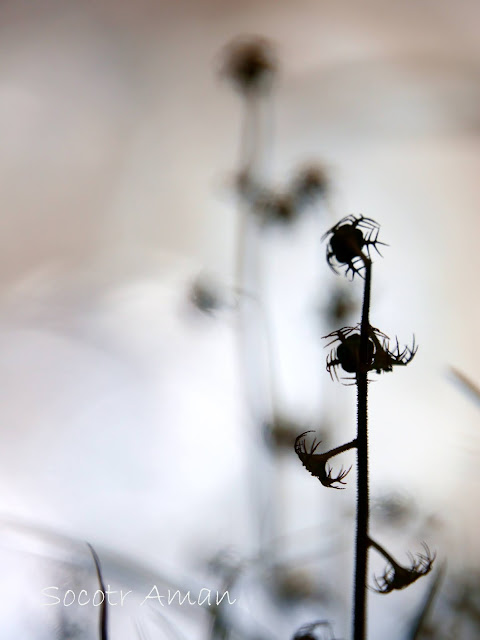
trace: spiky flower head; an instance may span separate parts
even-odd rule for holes
[[[325,233],[321,240],[328,239],[327,252],[327,262],[334,272],[338,274],[341,267],[346,267],[345,275],[352,274],[352,280],[356,273],[362,277],[362,272],[365,268],[367,262],[371,261],[370,250],[371,245],[381,255],[378,249],[378,244],[383,244],[378,239],[379,226],[374,220],[361,216],[357,217],[350,215],[344,218]]]
[[[348,474],[352,467],[345,470],[342,466],[336,477],[331,475],[333,471],[328,462],[330,458],[339,454],[355,446],[355,442],[352,442],[324,453],[315,453],[322,441],[317,442],[314,438],[309,450],[307,450],[305,438],[306,434],[312,431],[307,431],[296,437],[294,448],[303,466],[326,487],[337,489],[343,489],[344,487],[335,485],[345,485],[344,479]]]
[[[374,576],[376,587],[375,591],[382,594],[386,594],[396,590],[402,590],[415,582],[421,577],[426,575],[431,571],[436,555],[431,553],[427,545],[424,542],[423,546],[425,552],[414,555],[410,553],[408,555],[410,562],[410,566],[405,567],[396,562],[390,555],[388,558],[388,564],[383,574],[380,577]]]
[[[244,37],[236,40],[226,47],[224,64],[221,73],[243,94],[250,95],[264,92],[270,88],[277,65],[272,45],[268,40],[260,37]]]
[[[322,166],[312,164],[303,166],[294,177],[291,189],[292,196],[297,208],[303,208],[313,202],[317,199],[325,196],[329,188],[329,178],[327,172]]]
[[[368,330],[368,338],[366,362],[362,362],[361,355],[361,336],[360,327],[346,327],[332,332],[323,338],[327,339],[334,338],[327,345],[337,344],[327,357],[327,370],[332,378],[334,374],[338,381],[337,367],[340,366],[346,373],[352,373],[356,375],[363,371],[374,371],[379,374],[383,372],[391,372],[394,366],[406,366],[414,357],[418,349],[413,338],[412,346],[401,349],[397,339],[395,339],[395,347],[390,347],[390,339],[378,329],[370,326]]]

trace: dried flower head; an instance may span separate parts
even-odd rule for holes
[[[237,39],[226,48],[224,65],[222,71],[223,75],[242,93],[247,94],[261,93],[269,89],[277,66],[272,46],[266,39],[258,37]]]
[[[322,310],[326,317],[329,324],[336,326],[350,317],[358,308],[358,302],[349,289],[347,289],[343,288],[337,288],[333,291],[327,304]]]
[[[333,349],[327,357],[326,368],[333,380],[333,373],[339,379],[337,371],[338,365],[347,373],[357,374],[362,371],[389,372],[397,365],[406,366],[414,357],[418,349],[413,338],[412,347],[404,347],[402,351],[396,338],[396,348],[391,349],[388,337],[376,328],[369,327],[367,351],[367,362],[361,363],[361,334],[358,326],[356,327],[346,327],[332,332],[323,338],[334,338],[327,346],[338,343],[337,347]]]
[[[377,588],[374,590],[380,593],[385,594],[395,590],[401,590],[407,587],[414,582],[431,571],[436,555],[431,553],[427,545],[424,542],[423,546],[426,553],[419,553],[414,556],[410,553],[408,554],[411,564],[409,567],[404,567],[399,564],[390,556],[388,558],[388,564],[382,576],[378,577],[374,576],[374,580]]]
[[[263,186],[253,179],[248,170],[244,170],[236,178],[236,188],[239,195],[249,206],[258,217],[261,223],[265,226],[276,224],[287,225],[295,221],[307,206],[315,199],[324,194],[326,187],[326,179],[319,168],[309,167],[298,174],[290,190],[276,192]]]
[[[324,453],[314,453],[322,442],[314,439],[312,443],[309,451],[307,451],[305,439],[305,435],[313,431],[306,431],[298,436],[295,441],[294,449],[302,464],[310,473],[313,476],[319,479],[322,484],[327,487],[337,489],[342,489],[345,487],[335,486],[337,484],[345,485],[344,479],[352,468],[345,469],[342,467],[336,477],[332,477],[332,469],[327,461],[332,457],[355,446],[355,442],[352,442]]]
[[[254,208],[261,199],[265,197],[265,188],[252,174],[251,170],[247,167],[240,171],[234,178],[233,184],[235,191],[242,200],[251,207]]]
[[[373,330],[374,334],[373,340],[375,344],[375,354],[372,368],[377,373],[392,371],[393,366],[405,366],[411,362],[418,351],[418,347],[415,343],[415,335],[413,338],[411,347],[405,346],[401,351],[399,345],[398,338],[395,338],[395,346],[392,350],[390,346],[389,338],[377,330]],[[381,335],[383,339],[381,346],[376,336]]]
[[[352,272],[352,280],[355,274],[362,276],[362,271],[365,267],[365,262],[370,260],[370,246],[373,246],[380,255],[377,244],[385,244],[378,241],[379,226],[374,220],[361,216],[357,217],[350,215],[344,218],[323,235],[322,240],[329,238],[327,249],[327,261],[334,273],[339,273],[336,267],[346,265],[346,274]]]
[[[329,186],[328,176],[325,170],[320,166],[313,165],[306,166],[300,170],[294,179],[291,189],[292,196],[297,208],[303,208],[307,206],[317,199],[323,197],[327,193]]]
[[[211,315],[220,309],[225,303],[221,298],[217,289],[209,280],[202,276],[199,276],[192,284],[188,293],[189,301],[200,311],[206,314]]]
[[[256,208],[260,215],[262,221],[264,225],[280,224],[283,225],[289,224],[294,221],[297,216],[297,212],[292,199],[289,194],[264,194],[257,204]]]

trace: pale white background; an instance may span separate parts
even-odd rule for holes
[[[279,347],[279,380],[285,409],[312,417],[335,398],[348,432],[354,410],[354,390],[334,388],[324,372],[312,312],[320,276],[325,287],[335,279],[324,263],[320,235],[345,213],[363,213],[379,221],[387,248],[375,264],[372,319],[375,325],[407,342],[414,331],[420,348],[414,363],[371,386],[372,486],[401,487],[449,524],[447,538],[459,561],[478,562],[477,515],[479,435],[477,406],[448,376],[449,365],[458,367],[478,383],[478,303],[480,176],[480,83],[479,4],[472,1],[358,2],[158,2],[152,1],[0,3],[0,455],[1,511],[4,517],[43,526],[147,563],[151,568],[184,571],[221,546],[251,549],[247,483],[249,445],[236,363],[234,310],[200,320],[187,306],[188,283],[200,272],[209,272],[227,289],[234,284],[236,209],[229,187],[238,152],[241,112],[238,98],[218,80],[221,48],[238,34],[258,33],[274,40],[281,66],[273,107],[274,141],[269,169],[273,184],[283,184],[303,160],[320,159],[330,168],[333,182],[332,209],[319,221],[305,220],[291,232],[271,234],[265,245],[265,275]],[[316,489],[293,460],[291,472],[295,488],[284,489],[289,534],[317,522]],[[325,500],[347,510],[353,498],[352,491]]]

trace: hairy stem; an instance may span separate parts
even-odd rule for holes
[[[357,392],[357,519],[354,598],[353,640],[366,640],[366,591],[368,550],[370,541],[368,535],[369,513],[369,484],[368,461],[368,431],[367,427],[368,373],[369,316],[371,283],[371,262],[367,257],[363,256],[365,267],[365,281],[362,312],[360,346],[360,356],[361,366],[356,376]]]

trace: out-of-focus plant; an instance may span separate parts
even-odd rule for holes
[[[302,425],[297,416],[286,416],[276,367],[281,346],[274,340],[261,263],[260,253],[269,240],[269,231],[280,226],[286,232],[317,204],[323,202],[329,189],[328,175],[321,164],[305,163],[294,172],[284,187],[272,187],[268,164],[271,153],[273,124],[270,106],[277,77],[278,64],[274,46],[262,37],[246,37],[237,39],[225,48],[222,75],[236,89],[242,100],[243,119],[238,166],[234,183],[238,204],[238,215],[236,236],[235,287],[240,292],[237,313],[238,358],[244,396],[258,446],[258,455],[265,443],[275,465],[275,473],[280,473],[278,459],[281,452],[285,451],[285,442],[290,447]],[[268,545],[270,538],[277,536],[278,514],[283,506],[278,492],[265,469],[266,465],[258,465],[258,458],[248,475],[254,501],[253,508],[257,514],[256,533],[260,548]],[[262,492],[271,494],[267,511],[259,502]]]

